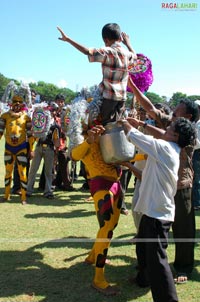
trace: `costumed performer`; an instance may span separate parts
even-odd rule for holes
[[[26,106],[30,107],[31,103],[31,94],[30,89],[28,85],[23,83],[18,87],[12,80],[8,85],[2,98],[2,102],[7,103],[11,106],[10,110],[2,114],[0,118],[0,139],[5,132],[5,150],[4,154],[5,172],[5,191],[4,198],[1,200],[4,202],[10,200],[10,192],[12,176],[13,168],[15,161],[16,161],[20,178],[21,194],[21,200],[22,204],[26,204],[27,175],[26,174],[27,164],[28,150],[29,149],[30,157],[33,149],[34,137],[33,139],[31,132],[31,119],[28,115],[26,111]]]
[[[94,100],[89,104],[81,95],[72,102],[69,128],[68,133],[70,139],[69,146],[69,150],[72,160],[81,160],[85,164],[88,175],[87,176],[91,194],[93,198],[97,219],[99,224],[99,228],[94,245],[88,256],[85,260],[86,263],[95,265],[95,272],[92,286],[100,292],[106,295],[114,295],[118,293],[118,288],[115,286],[111,286],[106,279],[104,270],[108,251],[113,232],[117,225],[119,219],[122,199],[121,198],[122,194],[120,182],[119,180],[121,171],[118,165],[105,163],[102,157],[99,144],[99,137],[104,131],[104,127],[99,123],[98,116],[99,110],[98,105]]]

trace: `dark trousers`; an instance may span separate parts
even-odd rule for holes
[[[125,110],[125,101],[119,101],[111,100],[103,98],[102,101],[102,103],[100,111],[103,125],[106,125],[107,123],[114,122],[122,117],[123,113]]]
[[[64,188],[68,188],[71,184],[71,179],[69,171],[69,163],[70,159],[67,155],[66,150],[59,150],[57,156],[58,161],[57,168],[57,173],[55,181],[56,186],[58,186],[58,187],[62,185]]]
[[[132,172],[128,169],[124,170],[122,170],[122,174],[121,175],[120,180],[122,191],[122,209],[126,209],[125,199],[125,195],[127,190],[130,179],[131,175],[132,177]]]
[[[79,176],[81,176],[87,180],[87,173],[85,168],[85,164],[81,161],[80,162],[80,169]]]
[[[44,190],[45,188],[45,167],[43,162],[42,172],[41,170],[41,172],[39,182],[39,189]]]
[[[192,202],[193,206],[200,206],[200,149],[198,149],[194,151],[193,158],[193,165],[194,175],[192,191]]]
[[[172,226],[173,234],[174,239],[179,239],[179,243],[175,241],[175,254],[174,267],[177,273],[184,273],[188,274],[191,273],[194,265],[194,250],[195,228],[195,217],[194,210],[192,204],[191,198],[191,194],[192,188],[184,188],[186,189],[177,190],[175,197],[175,218],[174,222]],[[191,240],[192,242],[188,242]]]
[[[173,277],[168,261],[166,252],[168,236],[169,230],[172,222],[160,220],[143,215],[140,223],[138,235],[138,241],[136,244],[136,251],[138,263],[139,271],[137,275],[136,280],[139,286],[143,287],[150,286],[154,302],[177,302],[178,300],[175,286]]]

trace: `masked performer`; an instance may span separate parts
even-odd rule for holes
[[[5,135],[5,150],[4,154],[5,172],[5,193],[4,197],[1,201],[6,201],[10,199],[10,193],[11,183],[13,168],[15,161],[16,161],[20,178],[21,192],[21,200],[22,204],[26,204],[26,196],[27,178],[26,174],[28,150],[28,143],[30,148],[29,152],[32,152],[34,139],[31,134],[31,120],[26,111],[26,106],[31,106],[31,94],[29,86],[23,83],[19,86],[15,85],[15,84],[12,80],[8,85],[2,98],[2,102],[7,102],[10,106],[10,110],[2,114],[0,118],[0,139],[4,133]]]
[[[95,265],[95,272],[92,287],[106,295],[114,295],[118,293],[118,288],[109,284],[105,278],[104,271],[110,241],[113,235],[113,231],[117,225],[119,220],[121,205],[121,188],[119,180],[120,176],[120,170],[119,166],[105,163],[100,152],[99,137],[104,130],[103,126],[99,125],[98,116],[98,104],[91,102],[90,104],[79,95],[72,103],[69,130],[68,134],[70,138],[69,149],[72,160],[76,161],[81,160],[85,164],[88,175],[87,175],[89,183],[91,195],[93,197],[99,228],[95,242],[91,251],[85,261],[86,263]]]

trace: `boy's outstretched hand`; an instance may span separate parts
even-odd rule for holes
[[[65,34],[60,27],[57,26],[58,31],[61,33],[61,37],[57,38],[63,41],[68,41],[68,38]]]

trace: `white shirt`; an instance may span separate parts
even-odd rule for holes
[[[178,176],[180,147],[176,143],[170,142],[160,139],[156,139],[149,135],[145,135],[133,127],[127,135],[128,140],[138,147],[142,149],[148,156],[145,167],[142,174],[142,179],[139,193],[139,197],[136,205],[134,211],[138,212],[157,219],[169,221],[174,221],[175,210],[174,197],[176,193]]]
[[[142,172],[144,169],[146,162],[146,158],[145,160],[135,161],[134,166]],[[148,134],[144,127],[140,126],[139,128],[138,126],[138,130],[144,134]],[[138,155],[139,154],[146,154],[139,148],[137,148]]]
[[[195,144],[194,150],[200,149],[200,119],[196,122],[195,126],[197,133],[196,146]]]

